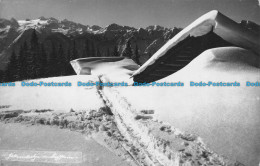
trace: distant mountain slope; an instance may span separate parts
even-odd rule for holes
[[[21,47],[26,40],[29,43],[33,29],[36,29],[39,40],[44,46],[48,55],[50,54],[52,46],[53,45],[57,48],[62,45],[65,55],[73,47],[74,41],[78,53],[80,57],[89,57],[94,55],[92,54],[86,55],[86,47],[95,48],[95,52],[99,51],[100,56],[111,56],[114,54],[114,50],[117,49],[120,55],[125,48],[127,41],[130,41],[133,51],[138,44],[138,51],[141,56],[140,61],[144,62],[164,44],[181,30],[180,28],[166,28],[156,25],[138,29],[131,27],[112,24],[104,28],[102,28],[96,25],[91,26],[79,24],[71,21],[65,20],[60,21],[54,18],[47,18],[41,17],[34,20],[22,20],[18,21],[14,19],[8,20],[4,19],[0,19],[0,70],[4,69],[13,50],[18,54]]]

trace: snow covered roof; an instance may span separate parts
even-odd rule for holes
[[[118,82],[123,81],[127,82],[132,83],[132,79],[129,79],[133,72],[137,70],[139,67],[132,59],[123,57],[91,57],[87,58],[83,58],[74,60],[70,62],[76,74],[81,75],[94,75],[101,76],[108,81]]]

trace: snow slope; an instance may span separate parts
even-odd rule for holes
[[[52,110],[69,112],[70,109],[77,110],[89,110],[93,109],[95,110],[103,106],[103,104],[98,94],[97,95],[96,87],[78,87],[77,84],[78,81],[84,82],[93,81],[93,82],[98,80],[98,78],[93,76],[85,76],[76,76],[56,77],[34,80],[30,80],[26,82],[30,82],[29,83],[33,81],[39,83],[40,81],[47,82],[71,82],[73,86],[69,87],[22,87],[20,82],[16,82],[16,87],[0,87],[0,106],[11,106],[7,108],[0,109],[0,111],[15,110],[46,109],[52,109]]]
[[[187,131],[200,136],[203,140],[212,150],[233,160],[237,160],[246,165],[257,165],[260,161],[260,131],[258,127],[260,124],[260,87],[245,87],[246,81],[255,82],[260,82],[260,58],[255,54],[245,49],[234,47],[225,47],[223,48],[217,48],[205,51],[195,59],[187,66],[181,70],[157,82],[178,82],[180,81],[184,83],[184,87],[139,87],[117,88],[121,96],[133,107],[132,111],[148,110],[150,109],[155,111],[154,118],[169,124],[183,131]],[[217,82],[240,82],[241,87],[190,87],[190,81],[198,82],[202,81],[207,83],[208,81]]]

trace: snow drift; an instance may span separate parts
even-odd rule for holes
[[[260,58],[250,51],[236,47],[219,48],[211,49],[204,52],[196,58],[187,66],[178,72],[158,81],[159,82],[176,82],[180,81],[184,83],[185,87],[134,87],[122,88],[120,87],[116,89],[120,94],[133,108],[136,113],[142,110],[155,110],[154,118],[169,124],[181,130],[199,135],[208,146],[212,150],[217,153],[226,156],[230,159],[239,161],[246,165],[255,165],[259,164],[260,158],[260,131],[258,127],[260,124],[260,87],[246,87],[246,81],[255,82],[260,81]],[[190,81],[197,82],[203,81],[207,83],[208,81],[217,82],[239,82],[241,87],[190,87]]]

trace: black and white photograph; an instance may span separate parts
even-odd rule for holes
[[[0,166],[260,166],[260,0],[255,0],[0,0]]]

